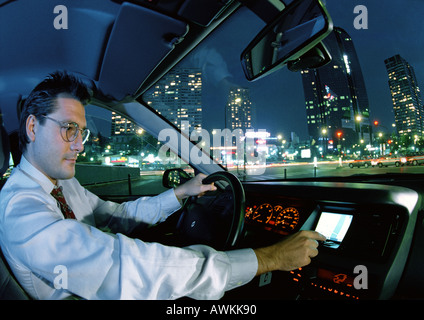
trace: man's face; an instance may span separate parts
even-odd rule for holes
[[[35,129],[34,140],[27,148],[29,160],[34,166],[42,172],[54,183],[59,179],[71,179],[75,174],[75,165],[78,154],[83,151],[82,138],[80,132],[74,141],[68,142],[62,138],[61,127],[58,123],[49,119],[45,118],[45,122],[42,126],[37,118]],[[86,128],[85,110],[84,107],[79,101],[72,98],[60,97],[56,99],[56,111],[47,116],[61,122],[73,122],[78,124],[79,128]]]

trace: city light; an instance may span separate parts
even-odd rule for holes
[[[347,55],[343,55],[343,60],[344,60],[347,73],[350,74],[351,72],[350,66],[349,63],[348,57]]]

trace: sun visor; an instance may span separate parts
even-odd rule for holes
[[[121,7],[120,11],[111,32],[100,74],[98,85],[103,94],[111,96],[117,100],[122,100],[127,96],[135,93],[142,83],[158,64],[174,47],[175,43],[179,41],[181,37],[185,35],[188,27],[186,23],[140,6],[128,3],[124,3]]]

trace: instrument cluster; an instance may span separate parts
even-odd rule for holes
[[[288,234],[294,231],[298,225],[300,220],[300,212],[296,207],[288,205],[265,203],[257,205],[247,205],[246,208],[245,220],[247,223],[259,225],[263,226],[265,229],[284,234]]]

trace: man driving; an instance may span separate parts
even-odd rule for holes
[[[1,248],[15,276],[27,293],[34,299],[62,299],[73,297],[88,299],[173,299],[185,296],[197,299],[218,299],[227,291],[247,283],[257,275],[274,270],[292,270],[308,264],[318,253],[318,241],[324,241],[325,237],[314,231],[302,231],[272,246],[256,249],[242,249],[222,252],[201,244],[180,248],[145,242],[125,236],[140,223],[153,224],[163,221],[180,208],[180,201],[186,197],[201,195],[216,188],[213,184],[205,185],[201,181],[207,176],[200,174],[184,184],[154,197],[144,197],[120,204],[102,200],[81,186],[74,176],[77,157],[84,149],[84,142],[89,138],[84,107],[90,99],[89,90],[79,79],[65,72],[55,72],[35,87],[26,100],[21,113],[20,126],[20,143],[22,158],[19,164],[13,171],[0,193],[0,242]],[[65,280],[58,284],[58,266]]]

